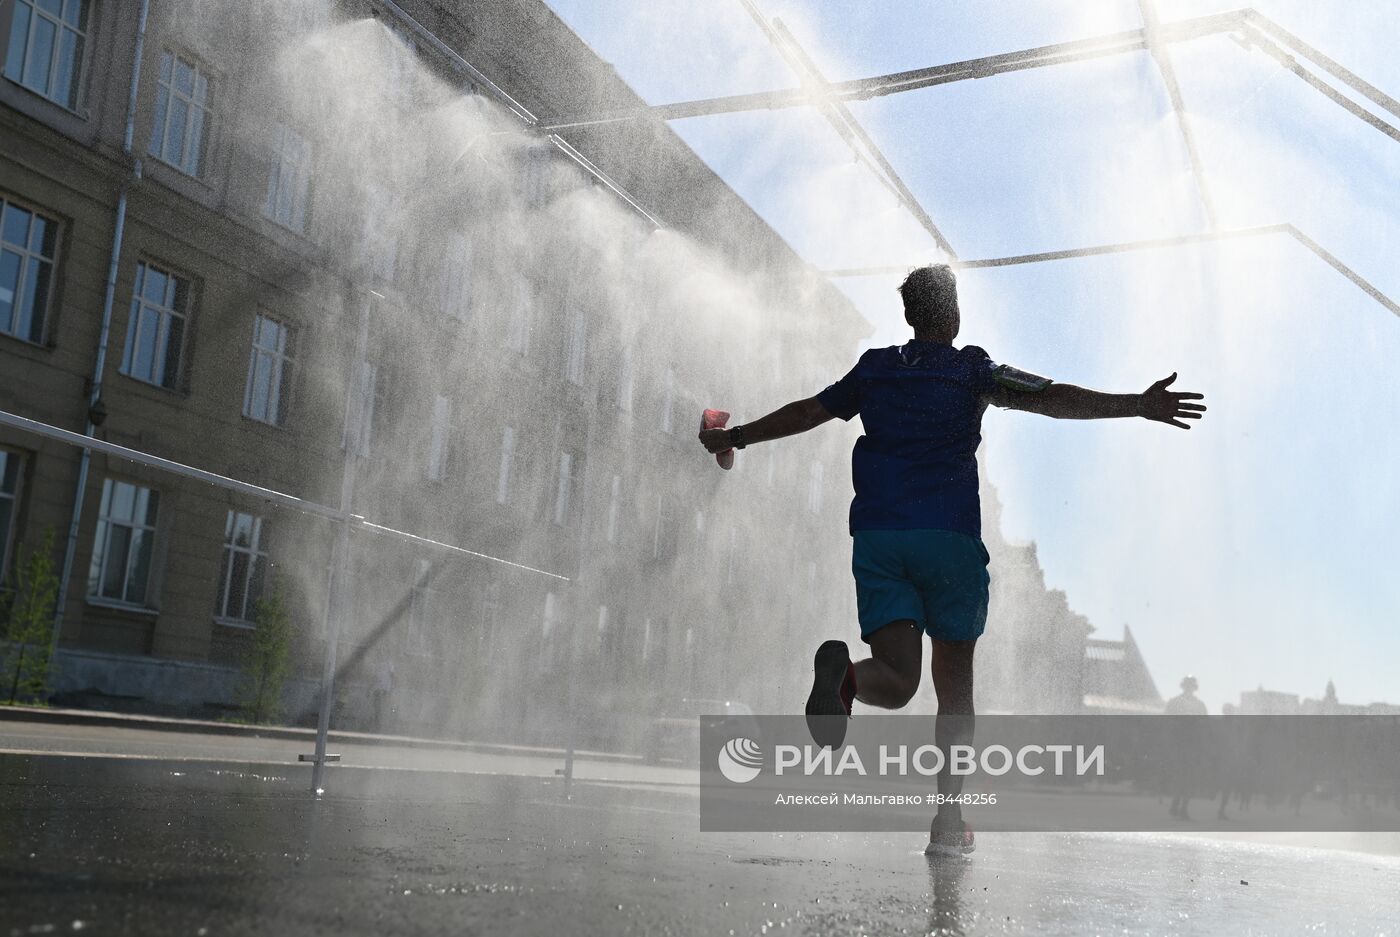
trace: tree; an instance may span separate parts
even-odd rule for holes
[[[16,580],[5,621],[4,673],[8,684],[8,702],[41,700],[46,696],[50,677],[53,618],[59,585],[53,558],[54,532],[51,527],[45,532],[42,544],[26,553],[21,549],[15,566]]]
[[[281,715],[283,687],[289,672],[292,637],[291,619],[286,607],[285,593],[280,577],[274,576],[272,586],[268,593],[256,600],[252,638],[244,657],[239,693],[243,716],[252,723],[271,722]]]

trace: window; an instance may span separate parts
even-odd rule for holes
[[[542,637],[548,638],[558,629],[560,612],[558,599],[556,593],[550,591],[546,593],[544,611],[542,622]]]
[[[6,77],[69,109],[77,107],[87,25],[88,0],[14,0],[12,21],[4,73]]]
[[[260,314],[255,317],[251,354],[243,408],[243,416],[272,425],[281,425],[285,419],[287,394],[292,362],[288,326],[270,317]]]
[[[545,600],[545,606],[542,624],[542,651],[539,662],[543,671],[549,673],[569,665],[575,636],[572,623],[565,616],[562,600],[553,592],[547,592]]]
[[[402,419],[394,419],[395,407],[401,398],[397,394],[398,383],[395,369],[382,365],[375,365],[370,408],[366,416],[366,424],[370,433],[365,442],[365,451],[369,454],[371,444],[376,441],[381,451],[392,451],[396,446],[403,427]]]
[[[135,605],[146,605],[159,501],[159,492],[134,484],[108,479],[104,481],[89,575],[88,592],[91,597]]]
[[[20,493],[22,458],[18,453],[0,448],[0,582],[6,581],[11,557],[10,552],[15,537]]]
[[[635,371],[631,349],[624,349],[618,379],[617,408],[624,413],[630,413],[632,409],[635,379]]]
[[[365,212],[362,236],[363,262],[370,272],[388,282],[395,278],[399,246],[399,226],[395,221],[396,203],[387,190],[380,186],[370,185],[365,192]]]
[[[581,384],[583,380],[586,345],[587,318],[585,308],[580,304],[574,304],[571,310],[571,319],[566,348],[565,367],[565,376],[572,383]]]
[[[533,307],[528,284],[522,277],[513,282],[512,288],[508,344],[510,349],[523,355],[528,354],[533,323]]]
[[[375,365],[361,360],[356,367],[354,381],[347,403],[345,424],[343,432],[342,447],[361,457],[369,457],[376,399],[377,371]]]
[[[510,488],[510,478],[515,449],[515,435],[512,427],[506,426],[503,433],[501,448],[496,499],[498,503],[503,505],[508,503]]]
[[[172,390],[178,382],[189,303],[189,284],[187,280],[153,265],[142,262],[138,265],[121,372],[136,379]]]
[[[607,543],[616,544],[618,540],[620,516],[620,500],[622,479],[620,475],[613,475],[612,480],[606,533]]]
[[[295,232],[305,233],[310,190],[312,153],[310,143],[298,132],[279,122],[275,127],[264,214],[269,219]]]
[[[493,643],[499,619],[500,607],[500,585],[498,581],[493,580],[483,590],[481,602],[480,629],[478,636],[479,649],[483,651],[489,650]]]
[[[668,500],[664,495],[658,495],[654,525],[652,558],[659,560],[669,560],[674,558],[677,552],[682,524],[672,516]]]
[[[258,516],[230,509],[227,515],[221,574],[215,612],[215,617],[230,622],[253,623],[256,601],[262,596],[268,560],[267,551],[267,530],[263,519]]]
[[[560,526],[567,524],[569,518],[570,498],[574,475],[573,454],[564,451],[560,456],[558,474],[558,480],[553,518],[554,524]]]
[[[731,527],[729,530],[729,542],[726,561],[726,584],[732,585],[735,581],[736,575],[736,564],[738,548],[737,528]]]
[[[534,208],[543,207],[548,195],[549,149],[543,146],[537,146],[529,149],[526,153],[524,171],[524,197],[528,206]]]
[[[820,513],[823,500],[823,484],[824,468],[822,462],[815,461],[810,464],[809,476],[808,505],[809,511],[814,514]]]
[[[662,432],[673,433],[673,417],[675,390],[675,376],[673,368],[668,368],[666,373],[662,405],[661,424]]]
[[[448,237],[441,268],[439,289],[441,309],[449,316],[458,320],[466,320],[470,312],[472,299],[471,284],[471,272],[473,253],[471,244],[461,232],[455,232]]]
[[[410,599],[409,624],[405,638],[405,649],[408,653],[420,656],[432,656],[435,630],[439,607],[437,591],[429,587],[431,579],[431,565],[428,560],[419,559],[417,563],[414,581]]]
[[[610,620],[609,609],[607,605],[599,605],[596,629],[596,650],[603,651],[609,644],[610,630]]]
[[[56,221],[0,198],[0,333],[36,343],[42,341],[52,278],[58,227]]]
[[[433,404],[429,444],[427,458],[426,477],[431,480],[442,481],[446,479],[449,441],[450,403],[449,397],[435,396]]]
[[[193,62],[168,50],[161,57],[155,115],[149,150],[153,156],[191,176],[200,176],[211,123],[209,77]]]

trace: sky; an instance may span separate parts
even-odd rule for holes
[[[963,343],[983,345],[995,359],[1060,380],[1114,392],[1136,391],[1175,371],[1178,388],[1204,392],[1211,411],[1190,433],[1143,421],[1073,422],[992,410],[984,422],[984,469],[1002,496],[1006,537],[1036,543],[1047,580],[1108,639],[1131,627],[1160,688],[1169,696],[1184,673],[1195,673],[1211,709],[1259,686],[1316,697],[1331,678],[1344,702],[1400,701],[1400,581],[1396,560],[1400,407],[1400,320],[1287,236],[962,272]],[[1147,53],[1130,53],[891,95],[850,105],[963,259],[980,258],[1199,232],[1207,222],[1161,75]],[[1291,222],[1393,298],[1400,298],[1400,145],[1341,109],[1261,53],[1225,35],[1170,46],[1209,189],[1224,228]],[[932,240],[811,107],[684,119],[672,127],[809,262],[822,269],[922,263],[939,257]],[[779,17],[832,81],[938,64],[1140,27],[1137,0],[943,0],[939,2],[756,0],[765,17]],[[651,104],[794,86],[798,81],[738,1],[549,0],[560,16]],[[1400,34],[1400,3],[1366,0],[1337,5],[1290,0],[1258,0],[1257,9],[1392,96],[1400,96],[1400,66],[1390,37]],[[893,276],[836,279],[875,328],[872,345],[907,339]],[[1232,9],[1217,0],[1158,0],[1163,21]],[[840,375],[793,375],[793,396],[812,394]]]

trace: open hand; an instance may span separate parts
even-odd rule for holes
[[[729,430],[724,428],[702,429],[698,438],[707,451],[713,454],[732,448],[729,438]]]
[[[1207,408],[1202,404],[1186,402],[1194,400],[1204,400],[1201,393],[1175,392],[1166,389],[1178,378],[1175,372],[1168,377],[1154,383],[1139,397],[1139,415],[1151,420],[1167,423],[1180,428],[1189,429],[1191,425],[1182,421],[1200,419]]]

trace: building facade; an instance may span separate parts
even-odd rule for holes
[[[663,124],[644,122],[602,138],[569,140],[663,225],[660,232],[577,162],[511,117],[484,85],[386,10],[368,4],[161,2],[114,0],[3,0],[0,30],[7,40],[0,95],[5,305],[0,320],[0,407],[106,440],[334,507],[341,501],[374,522],[567,577],[553,580],[512,566],[358,531],[352,539],[352,602],[341,627],[343,723],[367,724],[373,715],[403,731],[543,731],[571,713],[662,710],[681,698],[744,693],[753,705],[776,704],[802,665],[754,653],[777,630],[806,650],[815,621],[850,619],[844,527],[847,441],[834,434],[740,457],[738,471],[724,476],[693,441],[701,407],[721,404],[748,418],[843,374],[868,327],[847,300],[813,272]],[[305,720],[324,639],[333,524],[94,453],[82,484],[60,630],[57,692],[138,699],[143,707],[216,712],[230,703],[258,598],[277,577],[293,610],[304,677],[290,692],[291,716]],[[540,2],[480,9],[428,2],[402,6],[525,108],[545,117],[640,101]],[[52,530],[62,559],[83,465],[75,448],[0,430],[4,568]],[[372,713],[367,701],[388,686],[391,713]]]
[[[693,440],[701,408],[721,405],[742,421],[816,391],[848,370],[869,327],[843,294],[811,269],[661,121],[640,120],[546,138],[527,122],[640,106],[641,100],[539,0],[483,5],[405,0],[400,5],[433,39],[371,0],[0,0],[0,231],[0,409],[352,513],[424,539],[415,542],[358,525],[349,540],[347,605],[329,603],[336,525],[254,497],[0,428],[0,567],[6,574],[51,531],[64,576],[54,691],[67,702],[215,715],[233,706],[259,600],[276,586],[293,618],[297,674],[287,693],[287,718],[308,723],[326,640],[340,634],[338,725],[426,734],[631,744],[659,714],[693,712],[697,700],[739,700],[758,710],[789,711],[806,693],[811,648],[855,620],[846,525],[852,425],[740,453],[733,473],[721,472]],[[993,505],[987,535],[996,586],[982,694],[994,708],[1060,712],[1077,705],[1087,623],[1045,586],[1032,550],[1001,543]]]

